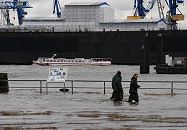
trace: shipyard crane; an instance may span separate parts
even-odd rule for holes
[[[148,14],[150,10],[154,7],[156,0],[151,0],[147,6],[148,7],[144,7],[143,2],[144,4],[144,0],[134,0],[134,2],[135,14],[133,15],[138,16],[139,16],[143,18]]]
[[[134,5],[135,11],[134,16],[137,16],[133,18],[137,19],[141,19],[146,17],[146,16],[154,6],[157,1],[158,10],[160,19],[166,20],[165,21],[170,27],[171,25],[171,29],[175,29],[177,28],[177,24],[176,21],[179,21],[184,20],[184,16],[178,8],[178,5],[184,3],[184,0],[164,0],[169,8],[169,9],[167,16],[168,16],[167,19],[164,18],[164,14],[163,7],[161,3],[161,0],[150,0],[147,6],[145,8],[144,1],[145,0],[134,0]],[[181,14],[177,14],[177,9],[180,13]]]
[[[184,20],[184,16],[178,8],[178,5],[184,3],[184,0],[169,0],[169,2],[166,1],[168,0],[165,0],[169,8],[169,11],[167,12],[168,14],[168,20],[167,18],[168,25],[172,28],[170,29],[175,29],[176,31],[177,27],[177,21],[181,21]],[[177,10],[178,10],[180,14],[177,14]]]
[[[0,20],[4,21],[5,20],[7,25],[11,25],[10,21],[9,10],[7,10],[1,9],[1,14],[2,12],[3,19]]]
[[[32,7],[27,0],[14,0],[12,1],[8,1],[0,2],[0,9],[8,10],[13,9],[11,10],[16,10],[17,12],[18,22],[20,26],[23,22],[23,19],[27,13],[27,12],[24,11],[25,8],[32,8]],[[7,24],[10,24],[9,12],[8,14],[9,11],[5,11],[8,13],[4,16],[6,16],[5,18],[7,22]]]
[[[56,11],[57,14],[57,18],[61,18],[61,8],[59,0],[53,0],[54,6],[53,10],[53,14],[55,14]]]

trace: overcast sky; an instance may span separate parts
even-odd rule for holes
[[[72,2],[83,2],[104,1],[108,3],[111,7],[115,9],[115,18],[118,19],[126,19],[128,15],[132,15],[134,11],[133,10],[133,4],[134,0],[59,0],[61,4],[61,7],[64,7],[64,5],[69,3]],[[55,16],[52,14],[53,10],[53,0],[29,0],[29,2],[32,6],[34,8],[30,9],[27,9],[28,14],[27,17],[48,17]],[[158,11],[156,5],[153,10],[148,14],[147,18],[158,18]],[[187,1],[185,1],[184,5],[180,5],[179,8],[184,15],[187,16]],[[185,18],[185,21],[181,22],[179,25],[179,27],[183,28],[187,28],[187,18]],[[164,2],[165,10],[166,12],[168,9],[165,3]],[[145,2],[145,4],[150,1],[152,0],[144,0]],[[1,1],[3,0],[0,0]]]

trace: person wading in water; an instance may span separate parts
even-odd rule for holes
[[[110,99],[114,99],[114,101],[122,101],[123,97],[123,90],[121,82],[122,81],[121,72],[119,71],[115,74],[117,75],[114,75],[113,79],[112,77],[112,87],[113,91],[112,96]]]
[[[138,74],[134,74],[132,78],[131,79],[129,93],[130,93],[129,100],[126,102],[132,102],[134,99],[135,102],[139,102],[138,89],[139,88],[141,87],[137,84]]]

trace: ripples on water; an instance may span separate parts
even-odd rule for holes
[[[110,83],[106,84],[108,88],[105,96],[103,93],[102,84],[81,83],[75,85],[79,86],[90,87],[96,87],[102,89],[80,89],[76,88],[73,95],[69,92],[64,95],[56,89],[49,89],[49,94],[40,94],[38,89],[10,89],[9,94],[0,94],[0,130],[39,129],[59,130],[63,129],[67,130],[76,129],[101,130],[122,129],[130,130],[135,128],[144,129],[183,129],[187,128],[187,107],[186,103],[187,95],[187,91],[175,91],[175,96],[170,96],[170,90],[151,90],[141,89],[139,90],[140,102],[138,105],[125,102],[128,97],[128,88],[124,89],[125,94],[123,102],[114,103],[109,100],[112,91],[110,88]],[[119,69],[122,73],[123,80],[128,81],[134,73],[139,73],[139,66],[120,66],[115,65],[113,66],[72,66],[68,67],[68,79],[81,80],[111,80],[112,77]],[[47,79],[48,73],[48,67],[44,66],[21,66],[12,65],[8,66],[0,66],[0,72],[8,73],[9,79]],[[157,75],[151,66],[150,74],[146,74],[140,75],[140,80],[161,81],[169,80],[182,81],[187,79],[187,75]],[[163,84],[145,83],[140,83],[142,87],[170,87],[170,84],[162,83]],[[13,83],[9,86],[32,86],[38,83]],[[186,88],[186,85],[176,84],[175,87]],[[124,83],[123,86],[128,87],[129,83]]]
[[[123,80],[130,80],[131,76],[135,73],[139,73],[139,66],[131,66],[117,65],[113,65],[111,66],[69,66],[68,69],[68,79],[76,79],[95,80],[111,80],[112,77],[119,69],[122,73]],[[0,72],[8,73],[9,77],[9,79],[46,79],[48,75],[48,68],[47,66],[43,66],[27,65],[26,66],[22,65],[19,66],[15,65],[1,65],[0,68]],[[155,66],[151,66],[150,69],[150,74],[146,74],[140,75],[140,79],[138,80],[159,80],[157,81],[164,80],[171,80],[184,81],[187,79],[187,75],[183,74],[176,74],[172,75],[164,74],[156,74],[155,70],[152,68]]]

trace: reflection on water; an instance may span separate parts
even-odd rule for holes
[[[12,130],[29,129],[34,130],[38,129],[51,130],[96,130],[132,130],[137,128],[141,130],[148,129],[164,129],[162,130],[171,129],[183,129],[187,128],[187,106],[186,102],[187,96],[187,92],[177,90],[173,96],[170,95],[170,90],[163,90],[141,89],[139,90],[140,104],[130,104],[126,101],[128,98],[128,88],[124,88],[124,101],[118,102],[114,102],[110,100],[112,90],[110,84],[107,84],[108,88],[105,95],[103,93],[102,84],[95,84],[84,83],[75,85],[81,87],[91,87],[95,89],[83,89],[75,88],[73,96],[71,90],[64,95],[59,89],[49,89],[49,94],[40,94],[38,89],[11,89],[8,94],[0,94],[0,130]],[[87,66],[76,66],[74,67],[69,67],[68,72],[68,79],[102,80],[110,80],[117,70],[122,70],[122,74],[123,80],[130,80],[133,73],[139,72],[139,66],[109,66],[105,67]],[[34,66],[0,66],[0,72],[7,72],[10,79],[46,79],[48,74],[48,67]],[[140,80],[187,80],[187,75],[157,75],[151,68],[151,74],[147,75],[140,75]],[[141,83],[141,86],[146,87],[165,87],[169,84],[147,84]],[[11,85],[24,86],[27,84],[25,83],[11,83]],[[130,84],[123,84],[123,87],[128,87]],[[181,85],[180,83],[179,87],[186,87],[186,85]],[[32,82],[28,85],[33,86]],[[178,83],[177,85],[174,87],[178,87]]]
[[[3,116],[18,116],[31,115],[49,115],[52,113],[50,111],[40,112],[34,112],[30,111],[26,112],[22,111],[2,111],[1,113],[0,111],[0,115]]]
[[[57,128],[55,127],[23,127],[25,128],[21,127],[17,126],[18,127],[0,127],[0,130],[21,130],[25,129],[30,130],[57,130]]]

